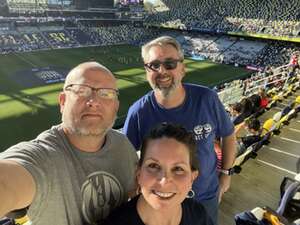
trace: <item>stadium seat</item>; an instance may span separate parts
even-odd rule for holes
[[[293,179],[285,176],[281,183],[280,188],[280,194],[281,198],[279,204],[279,206],[275,211],[268,207],[257,207],[247,213],[247,215],[251,214],[251,217],[244,217],[245,213],[241,213],[235,216],[235,220],[237,225],[242,225],[246,224],[257,225],[266,224],[265,222],[269,222],[267,224],[278,225],[300,225],[300,181],[296,179]],[[296,178],[300,174],[298,174],[294,177]],[[264,223],[261,223],[262,220]]]
[[[289,177],[284,177],[284,178],[281,183],[280,188],[280,193],[281,197],[279,206],[277,210],[275,211],[279,214],[282,215],[291,220],[293,220],[300,219],[300,181]]]
[[[262,130],[262,136],[265,136],[267,133],[272,132],[274,131],[276,127],[276,123],[273,118],[269,118],[271,119],[266,120],[263,125]]]
[[[5,218],[0,219],[0,225],[30,225],[31,223],[28,216],[26,215],[27,213],[27,208],[23,208],[23,209],[14,210],[7,214]]]
[[[239,173],[240,173],[242,169],[241,167],[247,160],[251,158],[255,158],[257,156],[256,152],[253,151],[254,148],[256,143],[254,143],[254,144],[248,147],[245,152],[236,158],[234,163],[233,165],[234,173],[238,174]]]
[[[253,144],[247,148],[245,152],[236,158],[234,164],[233,163],[234,173],[238,173],[237,174],[241,172],[242,168],[241,166],[247,161],[251,158],[253,158],[253,159],[257,157],[257,152],[261,149],[263,145],[265,145],[269,144],[269,140],[272,132],[269,132],[265,134],[259,142]]]
[[[295,100],[296,105],[297,104],[300,104],[300,96],[297,96]]]
[[[279,122],[282,116],[282,112],[279,112],[275,113],[272,119],[273,119],[275,123]]]

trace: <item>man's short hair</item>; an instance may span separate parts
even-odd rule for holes
[[[180,59],[184,59],[184,54],[180,44],[175,38],[168,36],[162,36],[151,41],[142,46],[142,52],[141,52],[143,60],[146,62],[150,48],[154,46],[163,46],[170,45],[174,47],[178,52],[179,56]]]
[[[103,65],[99,63],[94,61],[89,61],[91,62],[85,62],[78,65],[69,71],[68,76],[67,74],[66,79],[64,85],[64,90],[66,86],[69,85],[69,77],[73,75],[71,74],[78,73],[82,74],[84,70],[100,71],[107,72],[107,73],[112,75],[113,76],[112,72],[106,67]]]

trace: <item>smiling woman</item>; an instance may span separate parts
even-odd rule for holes
[[[192,199],[194,192],[191,190],[193,181],[198,175],[198,165],[196,155],[196,144],[192,134],[186,131],[183,127],[171,124],[163,123],[152,130],[148,136],[144,139],[141,149],[141,156],[137,172],[137,181],[139,188],[139,194],[130,201],[119,208],[111,214],[104,224],[109,225],[127,224],[128,225],[141,225],[145,224],[150,225],[164,224],[179,225],[211,225],[212,223],[203,206]]]

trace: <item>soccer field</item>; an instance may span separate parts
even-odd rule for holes
[[[54,82],[55,79],[49,83],[49,76],[59,79],[59,75],[65,76],[71,68],[82,62],[94,60],[110,68],[118,79],[118,86],[120,90],[120,108],[116,125],[119,126],[123,123],[129,106],[136,100],[151,89],[145,79],[145,74],[142,62],[140,56],[140,48],[127,45],[120,45],[118,46],[110,46],[52,50],[27,53],[17,53],[6,55],[0,55],[0,135],[1,139],[0,146],[0,152],[9,146],[23,140],[29,140],[33,138],[43,130],[47,129],[52,125],[60,122],[60,116],[57,97],[62,88],[62,82]],[[186,58],[185,63],[187,67],[187,74],[185,78],[185,82],[191,82],[210,86],[230,80],[246,76],[248,72],[244,69],[226,65],[221,65],[206,61],[194,61]]]

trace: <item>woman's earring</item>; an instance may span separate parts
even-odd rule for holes
[[[136,190],[136,195],[139,195],[141,193],[141,189],[139,185],[138,188]]]
[[[186,197],[189,198],[193,198],[195,196],[195,192],[191,189],[192,190],[188,190],[190,191],[188,192]]]

